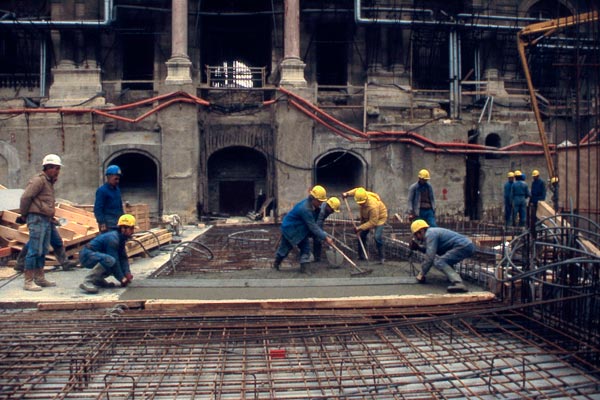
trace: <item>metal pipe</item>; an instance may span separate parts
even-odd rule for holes
[[[35,27],[46,26],[51,28],[54,27],[66,27],[70,28],[81,27],[79,28],[106,26],[113,22],[113,0],[104,0],[104,20],[80,21],[72,21],[36,20],[0,20],[0,25],[18,25],[22,27]]]

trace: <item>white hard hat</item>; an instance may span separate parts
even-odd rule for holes
[[[59,156],[55,154],[48,154],[43,158],[42,165],[44,166],[49,165],[53,165],[62,166],[62,164],[61,160]]]

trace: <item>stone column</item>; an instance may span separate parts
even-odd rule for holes
[[[172,51],[171,58],[166,62],[167,70],[166,84],[177,85],[192,83],[191,74],[191,62],[187,53],[188,41],[188,0],[172,0],[172,16],[171,37]]]
[[[300,39],[299,16],[299,0],[284,0],[284,58],[280,64],[281,72],[280,84],[301,87],[305,87],[307,83],[304,77],[304,71],[305,65],[300,57]]]

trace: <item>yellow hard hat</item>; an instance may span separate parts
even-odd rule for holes
[[[355,191],[354,200],[355,200],[357,204],[362,204],[366,202],[367,198],[367,192],[364,188],[360,187]]]
[[[532,176],[535,177],[540,175],[539,171],[537,170],[533,170],[532,172]]]
[[[520,170],[516,170],[514,173],[515,177],[520,176],[522,176],[522,172]]]
[[[340,212],[340,207],[341,203],[339,199],[336,197],[330,197],[326,202],[332,209],[335,212]]]
[[[123,214],[119,219],[117,224],[118,226],[122,226],[135,227],[136,221],[135,217],[133,215],[129,214]]]
[[[424,220],[420,219],[418,219],[413,222],[412,223],[410,229],[411,227],[411,232],[414,234],[424,228],[428,228],[429,227],[428,223]]]
[[[319,185],[317,185],[313,187],[309,193],[316,199],[322,202],[323,202],[327,200],[326,191],[324,187]]]
[[[418,176],[419,179],[429,180],[430,178],[430,174],[428,170],[424,169],[423,169],[419,171]]]
[[[513,172],[508,172],[507,176],[508,178],[516,176],[515,175],[515,173]]]
[[[550,182],[554,184],[554,183],[558,183],[559,179],[558,177],[552,177],[550,181]]]

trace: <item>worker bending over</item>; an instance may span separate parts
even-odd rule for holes
[[[427,274],[433,265],[445,275],[452,284],[446,289],[451,293],[458,292],[467,292],[468,290],[463,283],[459,274],[454,270],[453,266],[463,260],[472,256],[475,252],[475,247],[471,240],[465,236],[445,228],[434,227],[430,227],[426,221],[418,219],[411,224],[411,231],[414,236],[410,246],[411,250],[418,250],[425,253],[426,257],[421,266],[421,270],[416,278],[418,283],[425,283]]]
[[[367,191],[364,187],[358,187],[343,193],[342,197],[354,196],[355,202],[359,205],[360,211],[360,225],[355,227],[355,231],[359,236],[359,240],[363,244],[359,243],[358,249],[359,259],[364,259],[368,257],[363,252],[362,248],[366,243],[367,236],[370,230],[374,230],[374,237],[381,265],[385,262],[383,243],[383,230],[388,216],[387,208],[377,193]]]
[[[340,211],[340,200],[336,197],[330,197],[327,201],[323,202],[320,207],[317,211],[316,221],[319,228],[323,229],[324,225],[324,222],[332,213]],[[315,237],[313,237],[313,256],[315,262],[320,262],[321,258],[322,248],[322,241]]]
[[[290,212],[287,213],[282,222],[281,227],[282,233],[279,246],[276,252],[273,268],[279,270],[282,261],[287,256],[294,246],[298,247],[300,251],[300,272],[304,273],[310,260],[310,248],[309,235],[312,235],[317,240],[325,241],[329,245],[333,244],[333,240],[316,224],[315,215],[323,202],[327,201],[326,190],[321,186],[316,184],[309,192],[309,196],[295,205]]]
[[[133,235],[136,222],[135,217],[129,214],[124,214],[118,219],[117,228],[99,235],[86,245],[80,252],[80,261],[83,267],[91,269],[90,274],[86,276],[84,282],[80,285],[80,289],[89,294],[97,294],[100,288],[111,288],[116,286],[111,282],[108,282],[104,279],[112,275],[120,283],[122,287],[126,287],[133,279],[133,275],[131,273],[125,246],[126,241]]]

